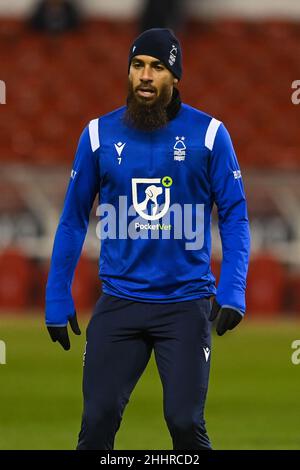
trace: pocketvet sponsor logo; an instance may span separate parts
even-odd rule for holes
[[[96,226],[96,234],[100,240],[113,239],[130,239],[134,240],[141,239],[167,239],[184,240],[184,246],[186,250],[199,250],[203,248],[204,240],[204,204],[194,203],[181,204],[175,201],[171,204],[171,200],[176,198],[177,187],[171,176],[167,175],[156,178],[131,178],[131,196],[119,195],[117,204],[101,203],[97,208],[96,214],[100,219]]]
[[[145,230],[171,230],[172,226],[171,224],[165,225],[167,224],[150,224],[148,223],[144,224],[137,222],[135,224],[135,228]]]
[[[173,182],[171,177],[166,176],[161,179],[159,178],[132,178],[132,195],[133,205],[138,214],[144,219],[149,220],[157,220],[163,217],[168,211],[170,204],[170,188]],[[140,202],[138,202],[138,185],[142,185],[145,187],[144,192],[144,199]],[[164,194],[164,203],[163,210],[159,210],[159,206],[158,197]],[[150,214],[145,211],[150,208]]]

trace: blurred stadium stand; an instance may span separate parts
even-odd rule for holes
[[[128,46],[137,33],[136,21],[113,14],[114,18],[90,16],[80,30],[55,37],[32,32],[13,11],[10,3],[10,16],[0,17],[0,77],[7,85],[7,103],[0,106],[0,160],[1,164],[0,235],[0,308],[42,307],[44,286],[53,239],[79,135],[89,120],[124,104],[126,93]],[[299,79],[300,5],[295,15],[291,1],[290,18],[270,17],[264,13],[260,18],[247,17],[247,13],[225,17],[221,16],[189,20],[180,37],[184,53],[184,76],[180,87],[183,100],[223,121],[231,133],[241,166],[247,192],[252,232],[252,261],[249,273],[247,300],[248,311],[255,316],[269,316],[283,312],[300,314],[300,156],[299,107],[291,103],[292,81]],[[95,285],[99,244],[95,234],[96,220],[93,216],[85,246],[85,254],[75,274],[74,294],[81,308],[90,309],[101,287]],[[214,270],[218,273],[221,247],[214,218]],[[224,2],[217,0],[213,12],[221,8]],[[91,11],[96,6],[90,0]]]

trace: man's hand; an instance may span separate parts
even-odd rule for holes
[[[53,342],[54,342],[58,341],[66,351],[70,349],[70,343],[67,326],[47,326],[48,331]],[[72,330],[76,335],[80,335],[81,333],[78,323],[77,318],[76,311],[73,316],[69,318],[69,322]]]
[[[237,326],[243,317],[237,310],[227,307],[221,307],[214,298],[212,307],[209,319],[210,321],[214,321],[219,313],[219,317],[217,323],[216,331],[219,336],[222,336],[227,330],[231,330]]]

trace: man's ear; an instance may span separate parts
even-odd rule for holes
[[[174,78],[173,84],[176,85],[178,84],[179,80],[176,78]]]

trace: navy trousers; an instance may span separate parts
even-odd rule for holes
[[[113,296],[102,294],[96,305],[87,328],[87,340],[84,363],[83,382],[84,407],[77,448],[79,450],[113,450],[116,433],[119,429],[125,407],[136,384],[147,365],[153,349],[163,389],[164,416],[173,442],[173,449],[187,450],[196,449],[211,449],[210,442],[205,428],[204,409],[209,377],[211,340],[211,332],[209,316],[211,306],[209,298],[165,304],[137,302]]]

